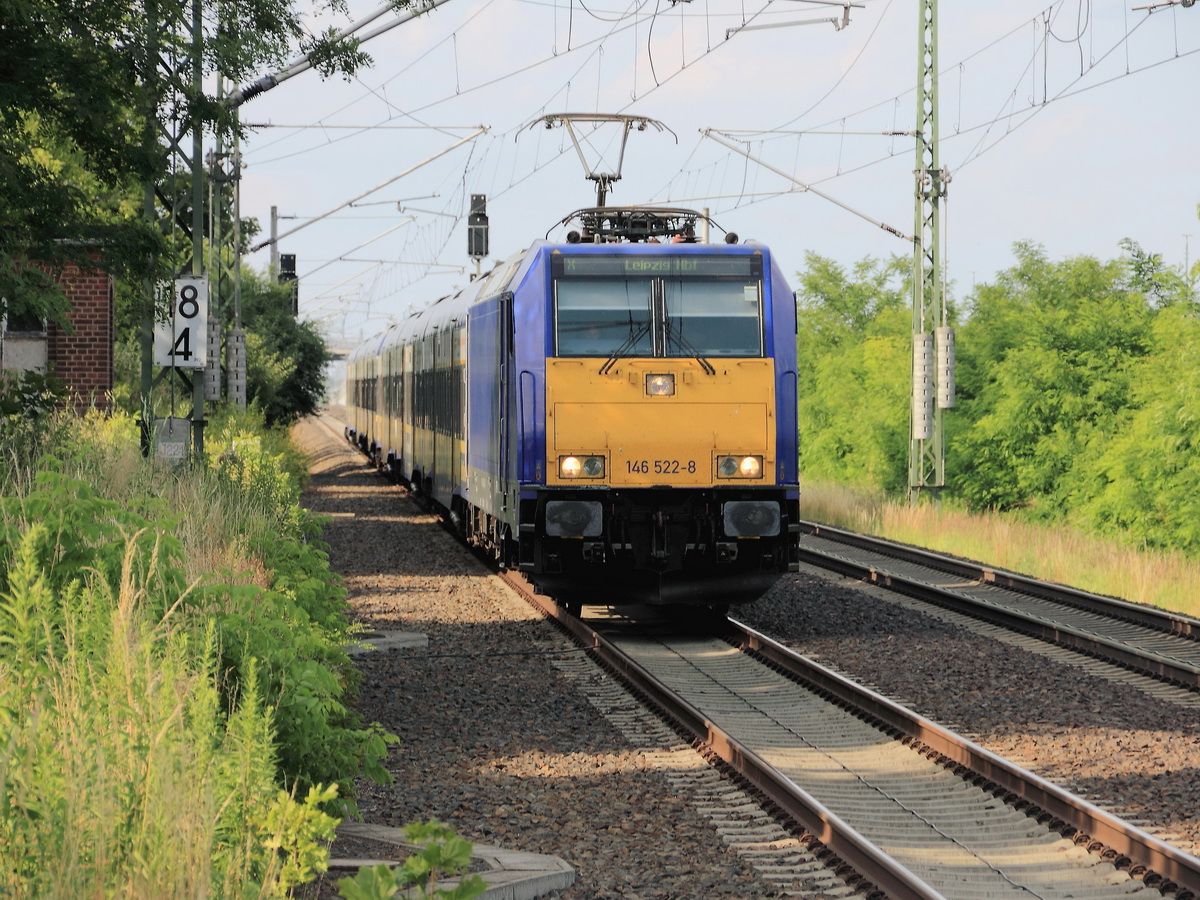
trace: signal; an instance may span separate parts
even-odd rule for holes
[[[296,254],[280,254],[279,271],[277,280],[281,284],[288,283],[291,287],[291,303],[293,316],[298,316],[298,278],[296,270]]]
[[[468,255],[477,260],[487,256],[489,251],[489,225],[486,210],[486,195],[480,194],[472,194],[470,213],[468,219]]]

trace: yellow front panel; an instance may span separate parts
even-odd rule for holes
[[[707,374],[698,361],[689,359],[624,359],[610,372],[600,375],[605,359],[547,359],[547,483],[554,485],[602,484],[623,487],[773,484],[775,477],[774,370],[771,359],[709,359],[717,374]],[[763,456],[763,478],[751,480],[715,479],[715,458],[724,454]],[[564,454],[606,456],[606,477],[600,480],[558,478],[557,459]],[[671,396],[647,396],[646,375],[674,375],[676,392]]]

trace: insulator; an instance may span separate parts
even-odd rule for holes
[[[245,332],[241,329],[231,329],[228,336],[226,349],[228,388],[227,392],[228,400],[238,408],[245,409],[247,401],[246,394],[246,363]]]
[[[951,409],[955,407],[955,339],[953,327],[948,326],[937,327],[935,332],[936,342],[937,374],[937,405],[939,409]]]
[[[206,401],[218,401],[221,397],[220,338],[220,322],[218,318],[210,315],[208,319],[206,336],[207,346],[207,352],[204,376],[204,395]]]
[[[917,440],[926,440],[933,437],[933,402],[932,381],[934,344],[933,335],[926,333],[913,334],[912,403],[912,439]]]

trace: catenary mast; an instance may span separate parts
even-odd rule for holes
[[[913,275],[912,326],[913,339],[911,424],[909,463],[909,496],[915,502],[923,491],[936,493],[945,487],[944,410],[954,406],[954,337],[948,323],[942,257],[942,216],[950,175],[939,165],[938,148],[937,0],[919,0],[916,147],[916,190]]]

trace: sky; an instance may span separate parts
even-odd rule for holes
[[[914,140],[916,109],[918,0],[856,0],[843,27],[845,8],[825,0],[587,0],[451,0],[363,44],[375,63],[350,79],[303,72],[243,105],[241,212],[269,230],[271,207],[278,209],[279,251],[297,256],[301,317],[318,321],[335,347],[348,347],[468,282],[476,266],[467,253],[466,224],[471,194],[486,194],[491,246],[483,270],[541,238],[564,239],[563,218],[597,199],[586,172],[621,173],[609,196],[609,205],[656,204],[706,210],[720,229],[769,244],[793,284],[811,252],[850,268],[864,258],[911,257],[914,226]],[[945,275],[958,299],[1013,265],[1016,242],[1039,243],[1052,261],[1082,255],[1113,260],[1128,237],[1175,267],[1200,259],[1200,113],[1200,5],[1138,9],[1153,0],[975,0],[940,4],[938,27],[940,165],[951,177],[943,209]],[[619,126],[575,124],[583,161],[564,126],[546,127],[543,117],[566,113],[635,115],[650,120],[645,130],[630,132],[622,159]],[[378,0],[351,0],[348,17],[313,19],[313,27],[344,27],[379,9]],[[256,269],[268,269],[267,248],[246,259]]]

